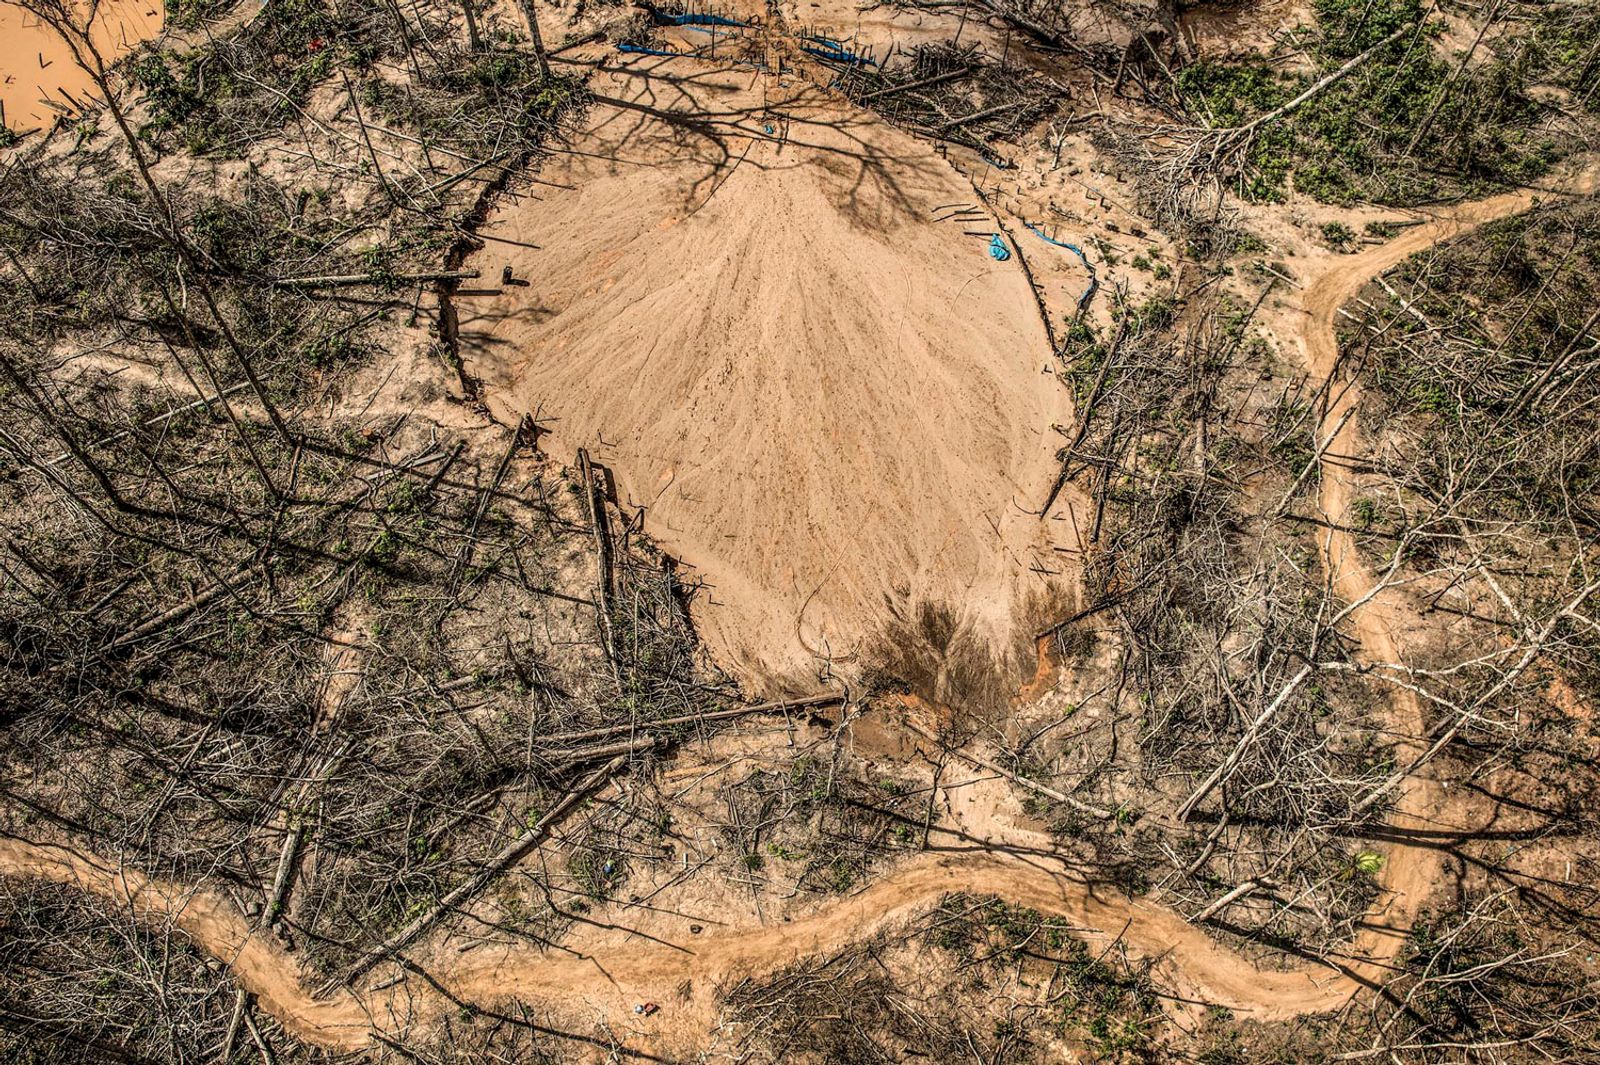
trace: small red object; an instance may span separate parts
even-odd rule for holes
[[[319,52],[324,46],[324,42],[322,38],[318,37],[311,40],[308,44],[308,50],[313,53]]]

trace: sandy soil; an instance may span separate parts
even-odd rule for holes
[[[1179,15],[1179,24],[1195,53],[1214,60],[1239,55],[1270,54],[1277,50],[1282,34],[1299,26],[1314,25],[1312,5],[1305,0],[1245,0],[1239,3],[1207,3],[1184,8]]]
[[[931,148],[837,104],[827,92],[674,61],[670,71],[601,74],[594,90],[621,102],[597,104],[589,126],[528,194],[489,221],[487,247],[468,264],[497,280],[504,264],[529,283],[460,298],[464,359],[504,421],[534,411],[550,430],[543,446],[566,462],[581,445],[614,471],[622,503],[646,508],[646,529],[711,585],[697,620],[716,654],[755,692],[811,683],[807,675],[855,659],[878,638],[906,639],[900,622],[926,604],[948,607],[1010,667],[1016,653],[1011,624],[1027,594],[1043,595],[1062,569],[1047,527],[1032,514],[1054,474],[1055,425],[1071,422],[1068,394],[1046,371],[1050,351],[1037,306],[1019,266],[987,255],[988,223],[939,222],[941,208],[976,202],[974,191]]]
[[[94,94],[89,76],[73,62],[72,55],[65,43],[36,17],[12,3],[0,0],[0,96],[6,126],[19,130],[49,127],[63,111],[77,112],[74,99],[86,103]],[[101,0],[95,24],[94,40],[108,65],[124,57],[145,40],[151,39],[163,29],[164,8],[160,0]],[[40,101],[45,98],[58,107],[50,107]]]

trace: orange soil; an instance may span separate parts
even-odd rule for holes
[[[646,529],[711,585],[697,620],[710,647],[754,691],[813,686],[818,668],[850,661],[923,603],[951,607],[966,628],[1009,664],[1020,642],[1012,624],[1026,595],[1045,595],[1062,557],[1050,550],[1052,527],[1024,509],[1039,506],[1055,471],[1056,424],[1071,421],[1069,393],[1045,369],[1051,355],[1037,307],[1017,262],[996,262],[969,229],[994,230],[994,222],[935,222],[940,207],[975,202],[973,190],[930,148],[804,84],[786,90],[749,72],[700,70],[691,76],[600,74],[594,91],[683,116],[670,119],[600,103],[572,151],[545,168],[527,199],[490,219],[487,247],[469,263],[496,279],[506,263],[529,284],[460,298],[464,359],[504,421],[535,411],[552,430],[545,447],[564,460],[584,445],[616,474],[622,502],[647,509]]]
[[[88,104],[95,95],[91,78],[74,63],[68,46],[46,25],[14,3],[0,0],[0,96],[6,125],[17,130],[49,127],[62,112],[41,103],[41,97],[73,113],[78,110],[72,99]],[[96,16],[93,39],[106,63],[113,63],[162,30],[165,5],[159,0],[102,0]]]

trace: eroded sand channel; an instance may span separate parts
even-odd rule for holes
[[[1069,582],[1058,546],[1071,542],[1070,525],[1034,515],[1055,472],[1056,425],[1071,422],[1069,394],[1045,369],[1051,355],[1038,310],[1016,261],[996,262],[972,230],[992,225],[937,220],[976,198],[971,186],[929,147],[838,105],[828,93],[798,85],[782,103],[762,99],[780,88],[750,72],[701,72],[682,64],[673,75],[599,74],[593,90],[655,111],[597,103],[585,131],[519,201],[506,203],[482,231],[489,244],[468,263],[496,285],[506,264],[525,283],[459,299],[463,356],[497,414],[508,421],[534,411],[552,431],[543,446],[566,462],[581,445],[614,471],[622,502],[647,508],[646,529],[709,583],[698,622],[718,656],[756,690],[815,681],[818,668],[862,659],[884,637],[902,643],[934,613],[955,622],[954,641],[935,631],[928,642],[983,647],[1009,663],[1028,607]]]

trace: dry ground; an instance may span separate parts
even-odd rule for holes
[[[1049,372],[1050,350],[1029,285],[1015,263],[992,260],[985,239],[963,233],[995,226],[942,220],[976,195],[935,151],[803,83],[787,88],[758,73],[644,59],[633,69],[597,76],[598,102],[588,128],[541,178],[485,224],[486,246],[470,263],[495,277],[505,265],[529,284],[459,298],[466,366],[503,420],[531,412],[548,428],[553,454],[586,447],[616,475],[621,501],[644,512],[646,529],[708,584],[696,615],[708,643],[754,692],[807,688],[837,665],[859,666],[886,640],[922,639],[914,620],[930,610],[952,616],[1013,681],[1026,605],[1068,581],[1053,550],[1065,532],[1035,515],[1055,471],[1051,438],[1071,417],[1071,400]]]

